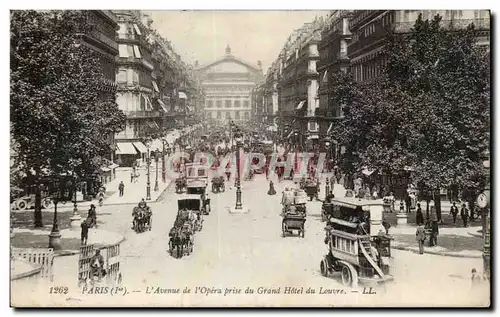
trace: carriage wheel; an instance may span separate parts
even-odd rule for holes
[[[46,198],[42,201],[42,204],[43,208],[47,209],[51,207],[52,203],[52,201],[50,199]]]
[[[28,204],[26,200],[20,199],[22,200],[17,201],[17,209],[23,211],[27,209]]]
[[[342,269],[341,274],[342,278],[342,282],[344,286],[348,286],[348,287],[352,286],[353,282],[352,275],[349,268],[347,266],[343,266]]]
[[[326,260],[324,258],[320,263],[320,271],[322,276],[327,277],[328,277],[328,265]]]

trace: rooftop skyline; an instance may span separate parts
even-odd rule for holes
[[[153,27],[164,37],[170,41],[179,55],[188,63],[193,64],[198,61],[200,65],[212,62],[224,56],[226,47],[230,46],[233,55],[255,65],[260,59],[264,73],[278,56],[289,35],[296,29],[300,28],[304,23],[313,21],[316,16],[326,15],[328,11],[150,11],[153,21]]]

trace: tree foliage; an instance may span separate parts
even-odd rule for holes
[[[489,147],[490,105],[490,82],[489,57],[476,44],[476,31],[473,25],[464,30],[450,30],[441,26],[441,18],[437,16],[431,21],[418,19],[409,35],[390,35],[385,50],[388,60],[384,74],[375,81],[359,84],[349,82],[352,98],[345,109],[345,118],[336,131],[351,153],[352,171],[365,166],[378,169],[388,174],[397,173],[410,166],[414,172],[414,180],[425,188],[435,190],[452,184],[464,188],[481,188],[484,176],[481,153]]]
[[[27,166],[38,172],[49,171],[55,174],[74,172],[81,177],[101,166],[100,158],[108,155],[110,151],[109,136],[123,129],[125,118],[123,112],[118,109],[113,92],[109,93],[112,97],[104,101],[102,97],[105,78],[98,56],[86,46],[76,44],[76,34],[88,34],[92,31],[93,25],[88,24],[84,14],[78,11],[39,12],[35,11],[11,11],[11,112],[12,134],[19,146],[19,156]]]

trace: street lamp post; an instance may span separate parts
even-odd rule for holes
[[[73,190],[73,214],[71,218],[70,219],[70,228],[73,230],[77,230],[80,228],[81,222],[81,217],[78,211],[77,200],[77,192],[76,181],[76,177],[74,177]]]
[[[147,179],[146,196],[146,200],[151,200],[151,193],[150,174],[150,167],[151,163],[150,150],[150,144],[149,140],[146,142],[147,146]]]
[[[483,274],[489,281],[490,277],[490,258],[491,250],[490,217],[490,172],[489,174],[490,168],[489,150],[484,154],[485,160],[482,162],[486,172],[486,185],[484,191],[478,196],[476,201],[478,205],[482,210],[482,222],[484,242],[483,253]]]
[[[56,180],[55,182],[54,180],[54,185],[55,191],[52,198],[54,203],[54,213],[53,224],[51,232],[49,235],[49,248],[51,248],[55,250],[57,250],[61,249],[60,238],[61,240],[61,235],[58,228],[57,207],[58,202],[59,198],[60,190],[59,182]]]
[[[241,210],[242,208],[242,203],[241,198],[242,198],[240,174],[240,155],[241,139],[241,135],[239,130],[235,134],[236,144],[236,148],[237,152],[236,161],[237,166],[236,167],[237,171],[236,186],[237,187],[236,194],[236,204],[235,209],[237,210]]]
[[[164,184],[166,181],[166,165],[165,158],[166,154],[165,149],[165,145],[166,141],[165,138],[162,138],[162,147],[163,145],[162,152],[162,180]]]
[[[155,152],[156,169],[156,173],[155,184],[154,191],[158,191],[159,190],[158,177],[158,171],[159,155],[160,153],[158,149]]]

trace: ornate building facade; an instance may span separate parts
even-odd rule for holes
[[[256,65],[243,61],[231,54],[231,49],[227,45],[225,56],[212,63],[196,68],[199,85],[204,90],[204,114],[207,119],[214,119],[220,121],[248,121],[252,119],[251,98],[251,92],[255,85],[262,80],[263,76],[260,62]]]
[[[279,57],[280,62],[279,71],[278,89],[279,119],[282,136],[297,148],[312,148],[313,145],[318,143],[319,137],[319,130],[318,123],[315,117],[315,112],[319,105],[318,94],[319,84],[319,74],[317,68],[317,64],[320,57],[318,47],[321,38],[322,20],[316,20],[311,23],[307,23],[301,28],[295,31],[289,38]]]
[[[356,81],[361,82],[377,77],[383,70],[387,62],[387,58],[383,52],[387,36],[390,31],[400,34],[409,33],[419,15],[422,14],[422,18],[432,20],[438,13],[442,18],[441,25],[446,28],[453,29],[463,29],[473,22],[478,31],[478,45],[485,46],[489,46],[490,22],[490,12],[487,10],[355,10],[351,18],[349,27],[352,34],[351,40],[348,46],[348,54],[351,64],[351,71]]]

